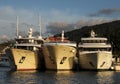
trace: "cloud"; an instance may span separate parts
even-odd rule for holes
[[[9,6],[5,6],[7,7],[0,7],[0,30],[1,28],[0,34],[5,34],[11,37],[14,37],[16,32],[16,16],[19,16],[19,31],[26,31],[30,28],[27,27],[31,27],[29,26],[33,24],[34,25],[38,24],[37,23],[37,19],[36,21],[35,13],[33,11],[22,9],[15,9]],[[37,29],[37,28],[35,25],[36,29]]]
[[[35,31],[39,31],[38,23],[38,11],[36,11],[25,9],[20,9],[14,8],[10,6],[6,6],[4,7],[0,7],[0,27],[1,29],[0,34],[5,34],[12,37],[15,35],[16,31],[16,16],[19,16],[19,31],[25,31],[27,32],[31,24],[34,29],[32,30]],[[77,21],[79,20],[81,16],[77,14],[73,13],[69,10],[63,10],[63,11],[55,9],[50,9],[52,10],[44,11],[46,10],[42,11],[42,9],[39,13],[41,15],[42,19],[42,33],[45,34],[47,33],[47,25],[55,22],[64,22],[62,21],[69,23],[74,23],[72,22]]]
[[[52,35],[56,34],[61,33],[62,30],[66,31],[65,32],[80,28],[84,26],[90,26],[98,24],[102,24],[103,23],[113,21],[111,19],[97,18],[93,19],[82,19],[73,23],[62,22],[58,22],[50,23],[47,27],[47,33],[50,34],[54,34]]]
[[[67,10],[49,9],[51,10],[40,10],[39,14],[41,15],[42,19],[42,35],[45,36],[53,34],[51,35],[53,35],[57,33],[61,33],[62,30],[69,31],[79,27],[93,25],[103,23],[111,20],[104,18],[100,17],[98,18],[94,18],[86,16],[82,16],[79,14],[69,9],[70,10],[65,9]],[[38,11],[31,10],[25,9],[20,9],[14,8],[10,6],[6,6],[4,7],[0,7],[0,35],[4,35],[4,34],[10,37],[11,38],[15,37],[16,31],[16,16],[19,16],[19,32],[27,32],[32,25],[33,29],[33,30],[37,36],[39,34],[38,19]],[[105,12],[102,9],[100,13]],[[115,10],[118,11],[118,10],[119,9]]]
[[[84,19],[77,22],[76,21],[76,26],[80,27],[83,26],[90,26],[98,24],[102,24],[103,23],[112,21],[112,19],[99,18],[94,18],[96,19],[90,19],[86,20]]]
[[[10,40],[9,36],[8,36],[4,34],[2,35],[0,35],[0,40],[1,38],[0,43],[4,42],[8,42],[6,41]]]
[[[107,8],[99,10],[97,13],[89,14],[91,15],[88,15],[93,17],[94,16],[107,15],[120,14],[120,8]]]
[[[64,22],[53,22],[55,23],[50,23],[47,27],[47,33],[55,35],[53,34],[57,34],[62,32],[62,30],[67,31],[73,30],[74,29],[74,25],[72,24],[71,24]]]
[[[115,9],[104,9],[100,10],[100,12],[98,13],[109,15],[115,13],[120,13],[120,9],[119,9],[113,8]]]

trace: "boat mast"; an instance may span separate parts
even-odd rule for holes
[[[18,38],[19,33],[18,35],[18,22],[19,24],[18,19],[18,15],[16,18],[16,35]]]
[[[61,37],[62,35],[61,40],[63,43],[64,39],[64,31],[63,29],[62,33]]]
[[[41,17],[39,15],[38,20],[38,25],[40,30],[40,34],[39,38],[43,39],[42,38],[41,31]]]

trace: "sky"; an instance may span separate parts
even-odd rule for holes
[[[27,33],[27,32],[31,26],[32,27],[34,32],[39,32],[38,19],[38,17],[41,17],[41,20],[42,36],[45,37],[49,35],[53,35],[57,33],[59,33],[63,30],[68,31],[73,30],[79,28],[83,26],[89,26],[99,24],[116,20],[119,20],[120,18],[120,0],[0,0],[0,39],[9,38],[14,38],[16,33],[16,16],[20,17],[19,18],[19,32],[22,32],[19,34]]]

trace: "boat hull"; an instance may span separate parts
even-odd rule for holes
[[[37,53],[39,52],[30,51],[30,50],[16,49],[12,48],[11,50],[14,61],[14,63],[16,66],[16,70],[35,70],[41,68],[41,64],[40,63],[41,59],[40,54]]]
[[[46,69],[51,70],[70,70],[74,69],[74,58],[76,55],[76,48],[71,46],[59,45],[48,45],[43,47],[43,51],[45,62]]]
[[[9,58],[4,54],[0,54],[0,67],[10,67],[10,65]]]
[[[110,52],[103,52],[105,51],[101,52],[103,51],[99,52],[100,51],[92,53],[87,52],[89,53],[79,52],[80,57],[79,55],[79,64],[81,69],[98,70],[106,70],[110,69],[112,62],[112,53]]]

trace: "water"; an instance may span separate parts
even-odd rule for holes
[[[10,71],[7,69],[0,69],[0,84],[120,84],[120,71],[97,71],[99,72],[95,71],[75,71],[77,72],[69,71],[58,71],[60,72],[52,71],[43,71],[45,72],[39,71]]]

